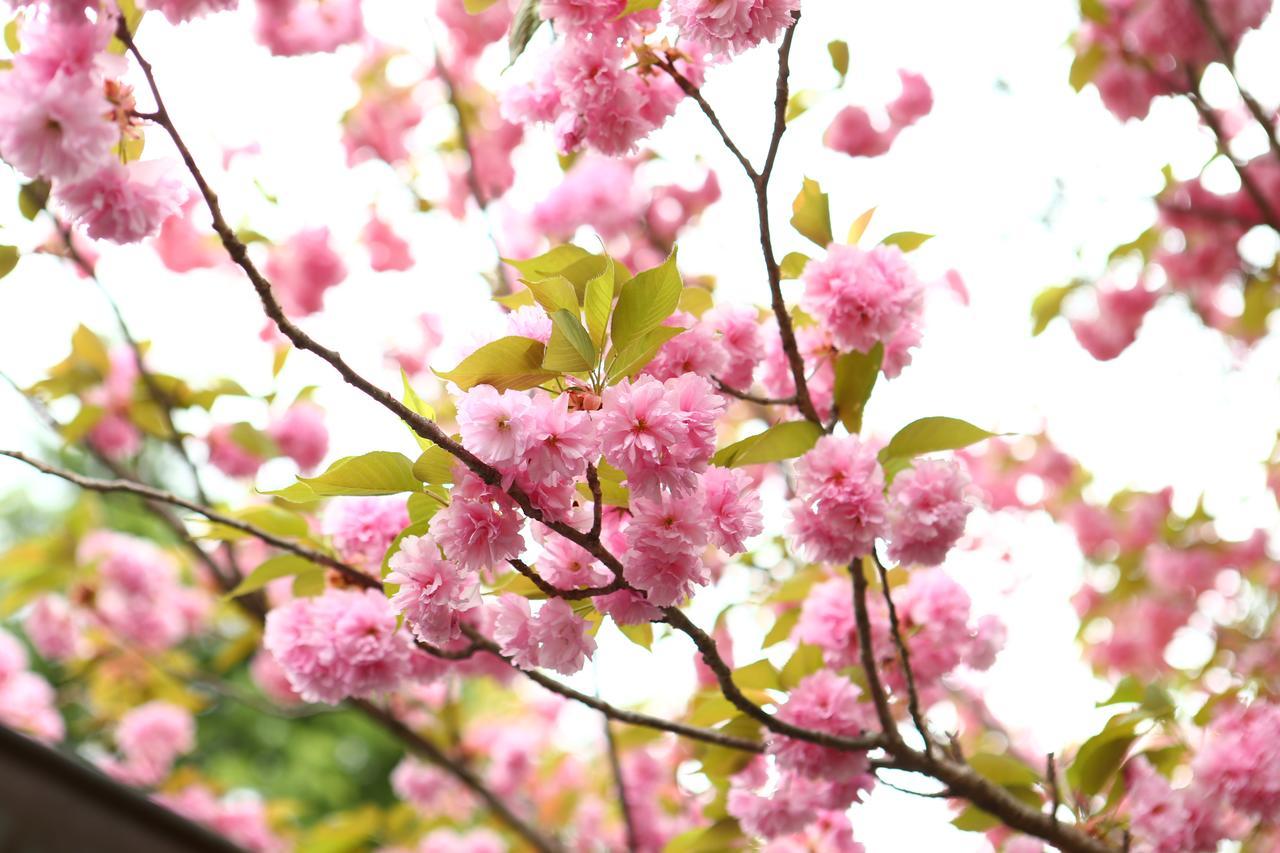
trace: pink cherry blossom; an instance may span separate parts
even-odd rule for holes
[[[209,14],[235,8],[238,4],[238,0],[146,0],[146,8],[161,11],[169,22],[174,25]]]
[[[740,553],[744,548],[744,540],[761,533],[764,529],[760,498],[746,474],[741,470],[712,467],[703,475],[702,482],[704,502],[711,542],[730,554]]]
[[[185,709],[167,702],[152,701],[131,710],[122,717],[115,733],[115,741],[123,757],[126,774],[135,785],[156,785],[167,776],[178,757],[191,751],[195,745],[195,722],[190,712]]]
[[[508,330],[511,335],[528,338],[545,344],[549,342],[553,328],[551,319],[541,307],[533,305],[526,305],[519,308],[507,315]]]
[[[376,272],[409,270],[413,265],[413,261],[408,243],[396,233],[386,221],[374,215],[365,226],[361,235],[362,241],[369,251],[371,268]]]
[[[1078,318],[1072,321],[1071,328],[1080,344],[1097,360],[1113,360],[1135,340],[1139,328],[1146,314],[1157,303],[1160,293],[1141,286],[1125,289],[1118,288],[1110,282],[1102,282],[1096,289],[1096,312],[1092,317]]]
[[[211,268],[227,262],[228,258],[216,235],[210,230],[203,230],[196,227],[192,220],[197,208],[204,209],[201,200],[192,194],[180,207],[179,211],[165,219],[152,243],[161,260],[168,269],[180,273],[203,268]]]
[[[876,457],[876,450],[855,436],[840,437],[824,436],[796,464],[796,498],[789,503],[791,518],[790,531],[795,547],[809,559],[827,562],[846,563],[870,553],[875,539],[885,533],[887,508],[884,496],[884,474]]]
[[[310,53],[331,52],[343,45],[358,41],[365,33],[359,0],[263,0],[259,0],[256,27],[257,38],[276,56],[295,56]]]
[[[905,70],[900,70],[901,91],[897,98],[888,104],[886,109],[894,126],[899,129],[913,124],[930,112],[933,105],[932,91],[924,77],[917,73]]]
[[[628,550],[623,556],[624,576],[631,585],[644,592],[647,599],[658,606],[678,605],[695,587],[706,583],[711,579],[699,553],[707,545],[709,536],[702,510],[700,496],[695,493],[682,497],[662,493],[656,500],[633,496],[631,502],[632,520],[626,531]]]
[[[562,394],[554,397],[540,393],[533,398],[528,417],[530,422],[527,433],[528,444],[526,462],[529,475],[536,480],[547,480],[553,478],[578,478],[584,474],[587,464],[596,461],[601,450],[594,421],[586,412],[569,410],[569,396]]]
[[[148,541],[123,534],[98,531],[81,540],[76,559],[82,564],[97,566],[98,587],[94,600],[94,613],[109,630],[146,650],[156,651],[168,648],[184,639],[200,623],[191,621],[186,610],[194,602],[179,582],[177,566],[169,555]]]
[[[531,628],[531,640],[538,645],[536,656],[538,665],[568,676],[578,672],[595,651],[596,641],[589,631],[590,625],[574,612],[570,604],[563,599],[554,598],[545,602],[539,610]]]
[[[889,557],[895,561],[930,566],[939,564],[964,531],[965,521],[973,506],[964,498],[968,479],[956,463],[947,460],[919,460],[914,467],[899,473],[889,490]]]
[[[32,177],[44,177],[60,181],[77,181],[111,168],[110,149],[119,135],[115,125],[105,117],[111,109],[100,88],[87,74],[73,75],[58,74],[48,80],[35,69],[20,66],[0,76],[0,106],[7,118],[0,125],[0,155],[18,170]]]
[[[281,244],[272,247],[264,267],[264,271],[287,314],[302,317],[322,310],[325,291],[346,279],[347,266],[330,245],[330,235],[327,226],[301,230]]]
[[[764,356],[764,346],[756,311],[746,306],[717,306],[706,312],[700,320],[718,335],[720,344],[726,355],[726,365],[716,377],[733,389],[746,391],[751,388],[756,368]]]
[[[468,472],[452,490],[450,504],[432,517],[429,527],[431,536],[439,543],[447,557],[469,570],[476,571],[500,565],[507,559],[518,556],[524,550],[524,541],[521,535],[523,517],[518,507],[500,490],[488,486]]]
[[[65,725],[56,705],[57,696],[49,682],[35,672],[19,671],[0,682],[0,723],[15,729],[45,743],[56,743],[65,737]]]
[[[271,423],[266,431],[282,453],[290,458],[304,471],[309,471],[321,463],[328,451],[329,437],[322,409],[312,404],[303,401],[290,407],[286,412]]]
[[[286,674],[272,655],[265,651],[260,651],[253,659],[250,665],[250,673],[254,682],[266,697],[277,704],[287,707],[301,703],[301,698],[291,685]]]
[[[531,445],[532,402],[526,394],[510,390],[499,392],[490,386],[481,384],[472,388],[463,395],[458,404],[457,421],[464,445],[484,461],[499,466],[512,464],[524,456]]]
[[[366,570],[379,568],[392,541],[408,526],[410,521],[404,496],[358,496],[333,498],[326,506],[322,517],[321,528],[343,560]]]
[[[209,462],[229,477],[253,477],[265,460],[260,456],[237,441],[231,425],[221,424],[213,426],[206,437],[209,455]]]
[[[1239,812],[1262,818],[1275,814],[1280,807],[1280,707],[1259,700],[1246,707],[1230,709],[1213,720],[1205,734],[1205,741],[1192,763],[1196,785],[1203,790],[1211,791]]]
[[[23,629],[38,654],[48,660],[63,662],[79,657],[85,650],[83,617],[76,612],[64,596],[54,593],[48,593],[37,598],[26,615],[23,624]],[[0,634],[0,681],[6,669],[3,640],[7,635]]]
[[[685,36],[706,45],[709,50],[717,55],[737,53],[766,41],[771,41],[792,24],[792,16],[800,7],[799,0],[674,0],[669,7],[669,20]]]
[[[398,584],[400,588],[391,599],[391,606],[395,611],[404,615],[406,622],[416,635],[427,643],[442,645],[461,637],[461,615],[480,606],[477,576],[442,558],[437,544],[430,537],[408,536],[401,541],[399,550],[389,559],[390,572],[384,580],[390,584]]]
[[[159,161],[147,161],[124,164],[111,162],[89,176],[74,183],[60,183],[55,189],[55,197],[71,218],[84,226],[90,237],[120,243],[132,243],[157,233],[163,222],[176,212],[189,193],[177,179],[171,176],[169,164]]]
[[[503,654],[511,659],[516,666],[527,669],[537,666],[538,647],[533,634],[533,619],[528,599],[514,593],[502,593],[492,607],[494,615],[493,626],[493,638],[498,644]]]
[[[868,352],[876,342],[886,342],[902,327],[918,315],[921,309],[922,287],[898,248],[890,246],[878,246],[868,251],[833,243],[825,259],[812,260],[806,267],[803,277],[805,288],[801,300],[802,307],[818,319],[830,330],[835,345],[841,349]]]
[[[411,650],[405,633],[396,630],[396,618],[386,597],[378,590],[329,589],[319,597],[296,599],[267,613],[264,646],[283,668],[290,683],[305,701],[335,704],[350,696],[364,697],[395,688],[408,670]]]
[[[853,683],[829,670],[821,670],[803,679],[791,693],[777,713],[778,718],[794,725],[848,737],[856,737],[876,728],[874,712],[868,702],[860,701],[861,690]],[[848,781],[868,773],[866,753],[841,751],[778,735],[771,735],[766,746],[782,768],[810,778],[840,781]]]
[[[841,110],[834,118],[823,138],[825,145],[831,149],[855,157],[874,157],[884,154],[889,150],[896,135],[896,130],[891,127],[876,127],[869,113],[863,107],[851,105]]]

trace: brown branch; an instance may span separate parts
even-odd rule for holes
[[[891,595],[887,570],[873,548],[872,555],[880,579],[883,597],[887,608],[892,638],[902,665],[907,689],[909,713],[916,728],[923,740],[926,755],[932,755],[934,745],[922,712],[907,645],[903,637],[896,606]]]
[[[1200,86],[1200,79],[1194,72],[1188,71],[1188,90],[1185,95],[1197,111],[1202,121],[1214,135],[1218,153],[1226,159],[1234,168],[1241,182],[1243,188],[1257,207],[1265,222],[1274,230],[1280,231],[1280,217],[1245,164],[1240,163],[1232,154],[1229,147],[1229,139],[1215,111],[1204,99]]]
[[[592,539],[598,541],[601,535],[603,519],[603,499],[599,475],[595,464],[588,464],[586,474],[588,485],[593,498],[593,512],[592,526],[588,535]]]
[[[726,384],[716,377],[712,377],[712,382],[719,391],[735,398],[761,405],[796,405],[798,401],[795,395],[778,398],[759,396],[736,389]]]
[[[1049,813],[1052,817],[1055,823],[1057,823],[1057,813],[1061,803],[1061,797],[1057,779],[1057,772],[1055,754],[1051,752],[1046,755],[1046,776],[1047,782],[1050,792],[1051,800]]]
[[[192,511],[216,523],[236,530],[259,539],[268,544],[314,563],[335,569],[355,584],[368,588],[382,589],[380,582],[332,556],[282,538],[251,524],[216,511],[163,490],[125,479],[106,480],[82,476],[71,471],[45,463],[19,451],[0,450],[0,456],[12,458],[46,474],[58,477],[84,489],[102,493],[127,493]]]
[[[1242,100],[1255,120],[1265,131],[1270,149],[1275,158],[1280,162],[1280,141],[1274,117],[1269,117],[1261,105],[1241,83],[1237,75],[1234,58],[1234,51],[1214,17],[1208,0],[1191,0],[1198,16],[1214,42],[1220,54],[1222,60]]]
[[[576,690],[538,671],[519,667],[503,654],[498,645],[469,626],[463,625],[463,631],[478,649],[492,653],[524,676],[548,690],[571,699],[600,712],[609,718],[627,724],[669,732],[689,739],[753,753],[762,753],[765,747],[759,742],[645,714],[619,708],[599,698]]]
[[[607,752],[612,773],[617,791],[617,795],[625,829],[626,847],[628,853],[636,853],[640,848],[634,819],[629,802],[623,770],[620,760],[616,741],[609,718],[605,717],[603,721]]]
[[[541,853],[550,853],[562,849],[559,844],[545,837],[514,811],[479,779],[471,769],[447,755],[433,743],[420,735],[386,710],[366,700],[352,699],[351,704],[376,721],[407,744],[411,744],[414,751],[446,770],[483,801],[491,811],[533,848]]]
[[[876,665],[867,604],[868,585],[861,560],[855,560],[848,568],[852,580],[853,602],[861,662],[875,709],[885,737],[891,744],[900,746],[902,742],[889,702]]]
[[[531,581],[537,589],[550,597],[571,600],[580,600],[610,593],[627,588],[625,582],[618,578],[606,586],[571,589],[563,589],[548,582],[520,559],[513,558],[506,561],[522,575]]]
[[[768,186],[786,124],[786,111],[789,88],[789,58],[796,25],[800,15],[798,11],[793,13],[793,21],[784,34],[778,53],[778,71],[774,109],[774,124],[765,163],[761,170],[756,170],[727,133],[714,110],[695,85],[679,72],[670,58],[659,60],[657,65],[670,76],[685,93],[696,102],[751,181],[755,194],[761,246],[770,287],[772,308],[795,387],[796,405],[805,418],[822,427],[821,420],[812,401],[804,372],[804,362],[795,337],[794,329],[781,289],[781,272],[773,249],[768,201]]]

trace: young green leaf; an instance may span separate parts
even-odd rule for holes
[[[928,453],[962,448],[982,440],[992,437],[997,434],[980,428],[960,419],[945,417],[926,417],[915,421],[902,428],[879,453],[881,464],[893,458],[909,458]]]
[[[935,235],[905,231],[892,233],[881,240],[881,244],[895,246],[905,253],[911,252],[918,248]]]
[[[19,258],[19,252],[16,247],[7,245],[0,245],[0,279],[9,274],[17,265]]]
[[[305,483],[317,496],[360,495],[381,495],[421,491],[421,482],[413,475],[413,463],[400,453],[385,451],[374,451],[360,456],[348,457],[336,461],[323,474],[308,478],[299,478],[300,482]]]
[[[1031,312],[1033,323],[1032,335],[1037,336],[1045,330],[1051,321],[1061,313],[1063,303],[1067,296],[1083,284],[1079,281],[1075,281],[1068,284],[1047,288],[1039,293],[1032,302]]]
[[[852,222],[846,241],[848,245],[856,245],[860,240],[870,223],[877,208],[873,207],[865,211]]]
[[[593,370],[596,364],[597,354],[595,348],[587,331],[582,325],[576,314],[561,308],[551,314],[553,329],[545,352],[542,366],[547,369],[562,372],[574,373]]]
[[[784,257],[780,263],[780,274],[782,279],[798,279],[803,273],[806,266],[811,259],[805,254],[798,252],[790,252]]]
[[[608,380],[611,383],[633,375],[652,361],[658,350],[664,343],[685,331],[682,327],[661,326],[651,330],[620,352],[615,349],[610,362]]]
[[[514,15],[508,38],[509,54],[509,65],[513,65],[523,52],[536,31],[542,23],[542,19],[539,13],[539,0],[522,0]]]
[[[841,422],[852,435],[861,431],[863,412],[877,380],[881,368],[883,356],[883,344],[877,342],[869,353],[850,352],[841,355],[836,361],[834,399]]]
[[[591,338],[597,352],[603,351],[608,335],[609,320],[613,303],[615,280],[615,264],[611,258],[606,258],[606,265],[600,274],[588,280],[585,286],[583,308]]]
[[[519,271],[523,279],[537,281],[559,275],[571,265],[591,255],[587,250],[573,244],[564,244],[553,248],[547,252],[532,258],[520,260],[505,258],[501,260]]]
[[[538,281],[529,281],[525,282],[535,301],[549,314],[561,309],[567,310],[576,314],[579,308],[578,296],[573,283],[563,276],[556,276]]]
[[[848,43],[842,40],[833,40],[827,44],[833,67],[839,75],[838,87],[843,85],[848,73],[850,56]]]
[[[622,287],[614,311],[611,326],[611,337],[615,353],[621,353],[659,325],[676,310],[683,287],[676,263],[675,249],[660,267],[639,273]]]
[[[828,196],[816,181],[806,177],[803,181],[802,188],[793,203],[793,215],[791,223],[799,233],[824,248],[833,241]]]
[[[712,458],[712,463],[722,467],[739,467],[751,464],[779,461],[800,456],[811,448],[822,434],[821,427],[809,421],[803,420],[782,423],[774,426],[757,435],[742,440],[719,450]]]
[[[281,554],[266,560],[257,567],[228,594],[228,598],[238,597],[261,589],[271,582],[280,578],[297,575],[304,572],[316,571],[317,567],[308,560],[293,554]]]
[[[507,336],[485,345],[462,361],[454,370],[446,372],[435,371],[438,377],[455,383],[463,390],[468,390],[476,385],[487,384],[499,390],[524,390],[535,387],[557,376],[556,372],[542,368],[545,345],[532,339],[514,336]]]

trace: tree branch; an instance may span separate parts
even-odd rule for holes
[[[1280,141],[1274,117],[1269,117],[1258,101],[1243,86],[1237,76],[1234,59],[1234,50],[1227,40],[1222,29],[1215,20],[1208,0],[1191,0],[1198,16],[1211,37],[1220,54],[1222,60],[1242,100],[1253,117],[1266,133],[1268,144],[1274,157],[1280,162]]]
[[[902,634],[897,610],[890,591],[887,571],[873,548],[872,555],[880,579],[883,597],[886,603],[889,618],[891,634],[902,665],[907,689],[909,713],[916,728],[923,739],[925,755],[932,755],[934,745],[921,709],[908,649]]]
[[[247,522],[228,516],[163,490],[125,479],[106,480],[82,476],[74,472],[45,463],[19,451],[0,450],[0,456],[12,458],[46,474],[58,477],[84,489],[104,493],[129,493],[151,500],[183,508],[196,513],[214,522],[255,537],[266,543],[317,564],[332,568],[354,583],[367,588],[382,589],[379,581],[330,555],[284,539]]]
[[[622,814],[625,831],[627,853],[636,853],[640,848],[634,819],[629,803],[625,780],[611,723],[608,717],[604,717],[603,726],[606,743],[606,748],[617,792],[619,807]]]

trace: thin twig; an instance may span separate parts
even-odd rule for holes
[[[1060,790],[1057,779],[1057,772],[1055,755],[1053,752],[1049,752],[1046,757],[1046,776],[1051,797],[1050,810],[1050,814],[1056,824],[1057,822],[1057,815],[1061,802]]]
[[[888,612],[891,634],[901,662],[907,689],[909,712],[914,724],[923,740],[926,755],[932,755],[934,745],[922,712],[907,645],[903,637],[897,610],[890,591],[888,576],[886,568],[873,548],[872,555],[882,587],[882,593]]]
[[[563,589],[548,582],[520,559],[512,558],[506,561],[521,574],[532,582],[537,589],[550,597],[571,600],[580,600],[610,593],[626,588],[626,583],[620,579],[616,579],[606,586],[572,589]]]
[[[777,398],[754,395],[748,392],[736,389],[726,384],[716,377],[712,377],[712,381],[718,390],[732,397],[761,405],[796,405],[798,401],[795,395]]]
[[[586,475],[589,488],[593,498],[593,512],[592,526],[588,535],[593,540],[598,541],[601,535],[603,519],[603,496],[597,468],[594,463],[588,463]]]
[[[82,476],[71,471],[38,460],[20,451],[0,450],[0,456],[8,457],[24,463],[44,473],[61,478],[84,489],[104,493],[128,493],[192,511],[214,522],[255,537],[279,549],[287,551],[314,563],[335,569],[356,584],[369,588],[382,588],[379,581],[327,554],[284,539],[247,522],[223,514],[195,502],[184,499],[167,491],[124,479],[106,480]]]
[[[861,560],[855,560],[848,568],[852,580],[853,604],[861,662],[875,709],[885,737],[891,744],[898,745],[902,742],[876,665],[867,602],[868,585]]]
[[[617,791],[618,801],[624,824],[627,849],[628,853],[636,853],[640,848],[634,819],[629,802],[624,775],[619,756],[616,740],[613,733],[610,719],[606,715],[603,719],[603,726],[610,765]]]
[[[433,743],[420,735],[385,709],[367,700],[353,699],[351,704],[378,722],[433,763],[446,769],[465,786],[482,800],[492,812],[536,850],[542,853],[550,853],[561,849],[559,844],[545,837],[522,817],[517,814],[467,767],[446,754]]]
[[[1280,162],[1280,141],[1274,117],[1269,117],[1261,105],[1242,84],[1237,75],[1234,58],[1234,51],[1214,17],[1208,0],[1192,0],[1198,16],[1217,47],[1222,61],[1228,72],[1242,100],[1253,117],[1266,133],[1268,144],[1273,156]]]

